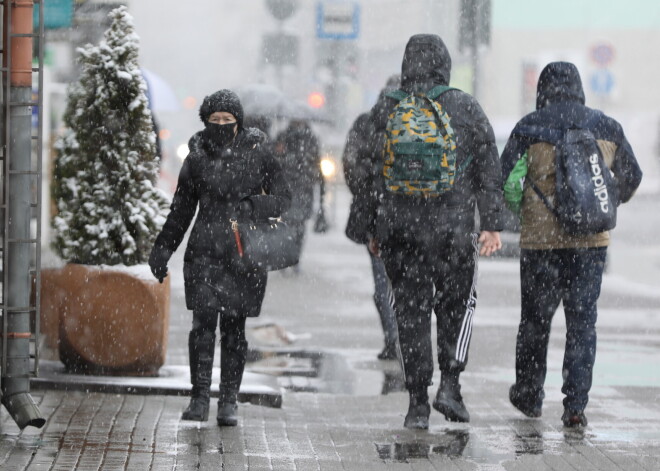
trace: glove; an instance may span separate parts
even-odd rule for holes
[[[159,283],[163,283],[164,278],[167,276],[168,272],[167,261],[168,263],[170,257],[168,253],[162,248],[158,248],[154,246],[152,249],[149,259],[149,265],[152,273],[156,279],[158,279]]]

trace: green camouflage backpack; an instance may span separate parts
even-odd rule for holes
[[[469,158],[461,168],[457,170],[457,152],[455,135],[450,123],[450,118],[436,99],[442,94],[455,88],[444,86],[436,86],[425,94],[410,94],[401,90],[396,90],[386,95],[399,101],[389,116],[386,131],[386,138],[383,173],[387,189],[392,193],[416,196],[439,196],[452,188],[458,172],[463,170],[470,160]]]

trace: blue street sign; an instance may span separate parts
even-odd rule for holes
[[[51,29],[68,28],[72,26],[73,12],[73,0],[47,0],[43,5],[43,21],[45,29]],[[36,31],[38,19],[38,5],[34,4],[34,26]]]
[[[360,11],[360,5],[356,2],[351,1],[329,0],[318,2],[317,6],[316,29],[318,38],[324,39],[347,40],[356,39],[359,35]]]
[[[598,69],[591,74],[590,80],[590,84],[591,90],[595,93],[599,95],[606,95],[610,94],[614,87],[614,83],[615,83],[613,74],[607,69]]]

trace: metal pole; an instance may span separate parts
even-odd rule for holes
[[[40,350],[39,346],[40,324],[41,284],[41,247],[42,239],[43,185],[43,181],[48,179],[43,179],[43,153],[44,79],[44,66],[43,68],[45,34],[43,0],[38,2],[39,29],[38,34],[38,66],[37,70],[38,76],[38,119],[36,147],[37,179],[36,185],[37,189],[36,212],[35,216],[36,222],[36,233],[35,276],[35,303],[34,307],[35,311],[34,329],[35,343],[34,374],[38,377],[39,371]]]
[[[472,72],[473,70],[472,79],[472,94],[475,99],[479,99],[479,69],[479,56],[478,45],[475,40],[475,42],[471,48],[470,47],[471,52]]]
[[[4,176],[8,186],[6,205],[7,217],[5,265],[7,286],[5,291],[7,298],[3,300],[5,321],[3,336],[6,341],[6,370],[2,370],[2,402],[21,429],[29,425],[40,427],[46,423],[30,394],[30,342],[32,335],[30,328],[30,291],[32,282],[30,273],[31,245],[38,242],[31,237],[30,224],[32,212],[32,176],[36,174],[31,167],[31,146],[32,44],[33,31],[32,22],[33,0],[12,0],[10,7],[5,9],[6,25],[4,48],[7,68],[10,76],[7,108],[10,112],[5,115],[8,125],[7,144],[5,157],[8,174]]]
[[[29,316],[30,276],[30,246],[24,242],[30,239],[30,206],[31,194],[30,175],[25,173],[30,171],[30,155],[31,109],[27,106],[13,106],[10,111],[9,133],[11,137],[9,144],[9,173],[8,178],[11,194],[8,202],[9,224],[7,229],[8,243],[7,263],[8,281],[6,306],[7,324],[7,371],[3,373],[3,399],[16,393],[29,390],[29,349],[30,329]],[[11,89],[10,100],[16,102],[25,102],[31,99],[31,90],[24,87],[16,87]]]
[[[275,66],[276,74],[276,80],[277,86],[279,90],[284,92],[283,68],[282,61],[278,60]],[[278,20],[278,33],[283,34],[284,29],[283,20]]]

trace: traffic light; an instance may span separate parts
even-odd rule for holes
[[[308,101],[309,106],[315,109],[321,109],[325,104],[326,99],[323,93],[315,91],[309,94],[307,98],[307,103]]]

